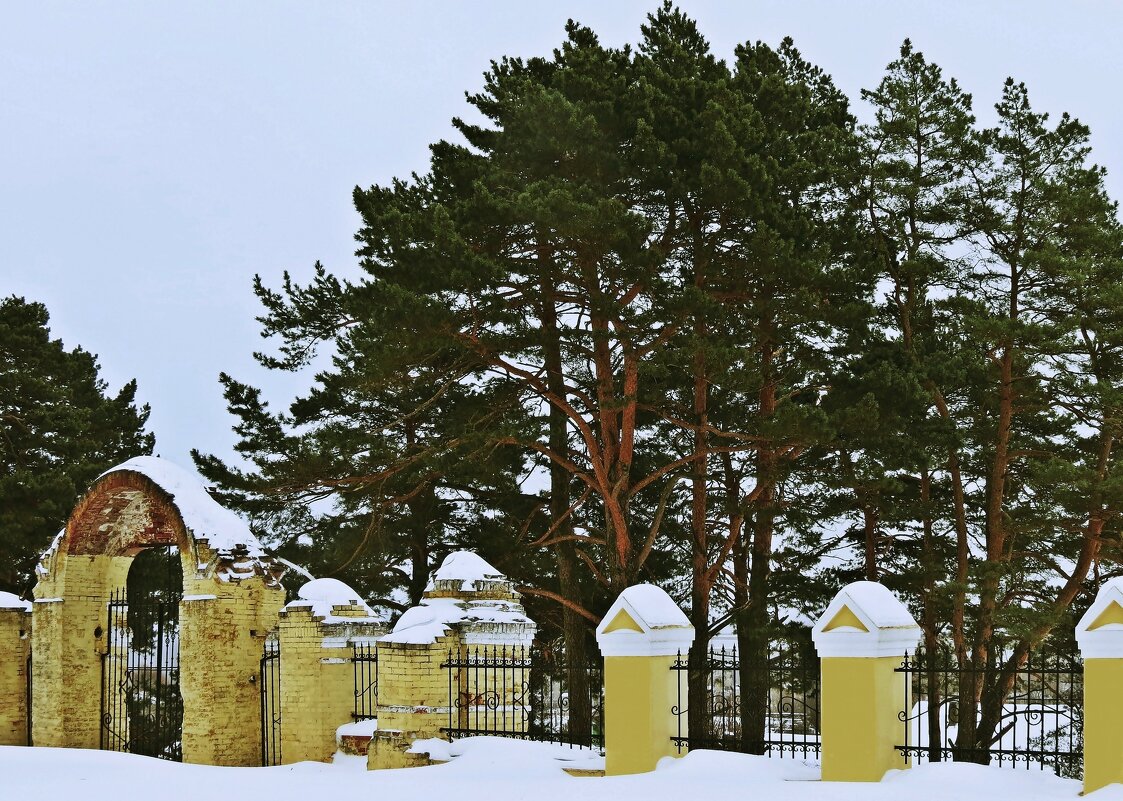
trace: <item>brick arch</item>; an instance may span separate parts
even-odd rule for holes
[[[192,539],[173,500],[164,489],[143,474],[128,470],[118,470],[101,477],[80,500],[67,523],[61,551],[67,555],[108,556],[133,556],[144,547],[176,545],[182,554],[192,554]]]
[[[76,505],[63,531],[44,555],[38,570],[31,634],[35,680],[32,686],[32,739],[37,746],[96,748],[102,745],[103,725],[100,702],[106,679],[103,670],[109,659],[107,602],[112,592],[124,587],[135,556],[146,547],[177,545],[184,579],[179,609],[180,688],[183,704],[182,745],[183,761],[219,765],[260,765],[260,702],[256,678],[266,635],[276,627],[285,592],[279,581],[284,565],[267,555],[246,529],[246,543],[227,535],[217,548],[212,538],[221,533],[222,514],[213,528],[215,509],[198,510],[200,488],[160,483],[161,468],[143,462],[135,469],[127,462],[97,479]],[[157,470],[152,477],[144,472],[149,466]]]

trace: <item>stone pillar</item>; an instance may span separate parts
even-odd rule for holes
[[[281,653],[280,674],[281,757],[284,764],[302,761],[330,761],[336,747],[336,728],[353,720],[356,693],[351,643],[355,641],[369,642],[386,632],[387,627],[348,585],[333,579],[317,579],[305,584],[298,593],[299,599],[290,603],[281,611],[278,633]]]
[[[259,576],[238,581],[200,580],[187,587],[180,605],[180,688],[183,699],[183,762],[227,766],[257,766],[261,764],[261,718],[259,678],[260,661],[268,633],[275,628],[285,591]]]
[[[627,588],[607,612],[595,633],[604,661],[606,775],[621,775],[653,771],[659,759],[678,754],[671,738],[677,733],[677,718],[671,709],[678,703],[680,671],[671,670],[677,655],[689,651],[695,632],[685,614],[663,590],[650,583]]]
[[[31,604],[10,593],[0,592],[0,745],[28,745],[28,675],[27,670],[31,639]]]
[[[1085,795],[1111,783],[1123,783],[1123,578],[1116,578],[1104,583],[1095,601],[1077,624],[1076,637],[1084,662],[1084,714],[1083,727],[1084,767],[1083,786]]]
[[[409,753],[413,740],[435,738],[448,739],[441,727],[457,726],[461,716],[478,695],[472,672],[440,667],[451,657],[485,647],[497,651],[525,653],[532,640],[537,626],[527,618],[513,583],[475,553],[463,551],[451,553],[434,573],[420,605],[405,611],[391,632],[378,640],[378,729],[371,740],[368,753],[368,768],[377,769],[416,766],[430,764],[425,753]],[[510,687],[508,698],[498,700],[501,707],[510,708],[516,688]]]
[[[898,716],[905,704],[904,676],[893,671],[901,665],[904,654],[916,647],[921,631],[905,606],[885,587],[874,582],[861,581],[850,584],[839,592],[814,627],[812,636],[821,661],[822,680],[821,691],[822,780],[827,781],[879,781],[889,769],[907,767],[907,763],[894,746],[903,739],[903,725]]]

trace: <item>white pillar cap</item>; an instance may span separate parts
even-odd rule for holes
[[[630,587],[623,591],[601,621],[596,630],[597,641],[603,656],[665,656],[688,650],[694,639],[695,632],[687,617],[665,591],[652,584],[641,584]]]
[[[1075,635],[1083,658],[1123,658],[1123,577],[1109,580],[1100,589],[1095,600],[1077,624]]]
[[[921,630],[905,606],[890,590],[877,582],[859,581],[846,586],[837,594],[813,628],[812,637],[819,657],[846,657],[873,658],[889,656],[901,656],[915,647],[920,638]]]

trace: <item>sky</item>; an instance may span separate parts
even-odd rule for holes
[[[188,468],[191,447],[230,458],[235,439],[216,376],[222,371],[262,388],[275,407],[283,407],[311,378],[267,373],[251,355],[270,345],[260,338],[253,275],[276,287],[284,270],[304,280],[318,259],[337,274],[354,274],[356,217],[351,190],[426,171],[429,143],[455,135],[449,120],[468,111],[463,93],[477,90],[492,58],[545,55],[562,41],[568,17],[590,26],[610,46],[638,41],[640,24],[656,2],[295,2],[0,2],[0,297],[15,294],[48,306],[53,335],[96,354],[112,391],[136,377],[139,401],[151,404],[157,453]],[[737,43],[760,40],[774,45],[791,35],[806,58],[829,72],[865,117],[858,92],[874,87],[906,37],[975,96],[977,116],[987,123],[1006,76],[1026,82],[1034,108],[1057,115],[1066,110],[1092,127],[1093,160],[1107,167],[1110,193],[1123,199],[1123,109],[1117,91],[1122,4],[1103,2],[921,2],[856,0],[703,2],[683,2],[720,58],[731,58]]]

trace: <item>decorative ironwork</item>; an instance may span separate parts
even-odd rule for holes
[[[671,710],[677,721],[677,735],[672,739],[680,753],[685,749],[708,749],[763,754],[780,757],[817,758],[820,753],[819,664],[816,658],[804,658],[797,649],[773,642],[763,675],[746,675],[735,647],[710,648],[706,656],[705,673],[707,708],[700,718],[707,730],[700,732],[688,731],[687,721],[690,716],[686,701],[687,678],[690,668],[688,657],[680,653],[670,669],[678,675],[676,703]],[[757,707],[746,709],[753,700],[743,690],[748,681],[756,685]],[[758,720],[757,731],[751,731],[743,724],[746,710]]]
[[[603,667],[598,659],[573,668],[567,664],[564,650],[539,647],[480,645],[462,647],[458,652],[450,651],[447,660],[441,666],[448,674],[448,726],[443,729],[451,738],[490,735],[560,743],[574,746],[603,747]]]
[[[281,763],[280,660],[281,656],[280,645],[275,632],[267,637],[260,663],[259,673],[260,679],[259,683],[261,715],[261,765],[266,766],[273,766]]]
[[[377,671],[378,653],[376,644],[368,642],[354,642],[352,646],[353,680],[354,686],[354,709],[352,716],[354,720],[376,719],[377,687]]]
[[[903,675],[905,704],[898,716],[903,725],[903,742],[896,747],[905,762],[964,761],[1054,770],[1059,775],[1078,778],[1082,772],[1083,668],[1081,660],[1071,652],[1048,648],[1039,649],[1016,671],[1011,689],[1003,700],[992,730],[985,732],[978,731],[983,722],[979,712],[973,738],[962,726],[960,696],[965,692],[976,696],[995,681],[994,668],[960,666],[948,649],[942,648],[933,653],[919,648],[911,655],[906,654],[897,672]],[[997,653],[991,663],[1000,665],[1008,654]]]
[[[182,761],[182,728],[183,706],[179,686],[179,602],[182,596],[182,579],[177,548],[151,548],[136,558],[126,588],[113,593],[107,605],[107,649],[102,658],[101,723],[101,749],[151,756],[174,761]],[[144,568],[136,576],[138,566]]]

